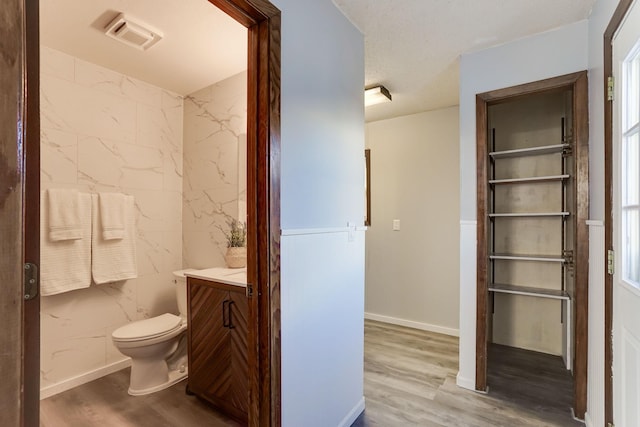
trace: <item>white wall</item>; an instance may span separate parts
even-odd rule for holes
[[[361,225],[363,221],[363,191],[364,110],[363,103],[364,71],[364,38],[329,0],[273,0],[282,12],[281,169],[281,216],[282,236],[281,241],[282,303],[281,307],[282,389],[282,425],[286,427],[303,426],[349,426],[363,408],[364,231],[355,231],[351,242],[346,231],[347,222]],[[346,230],[333,233],[334,228]]]
[[[182,267],[182,97],[142,82],[43,46],[41,52],[41,188],[74,188],[84,192],[115,191],[135,196],[138,278],[74,291],[41,298],[41,386],[44,390],[43,396],[63,390],[75,384],[77,377],[99,372],[127,359],[112,345],[111,334],[113,330],[132,321],[168,312],[177,312],[172,271]]]
[[[588,21],[581,21],[558,29],[515,41],[489,49],[462,55],[460,63],[460,214],[461,227],[460,256],[461,279],[460,284],[460,325],[465,325],[460,330],[460,370],[458,376],[458,384],[473,389],[475,374],[475,363],[476,287],[475,272],[468,271],[475,263],[476,247],[475,234],[465,231],[471,221],[476,221],[476,174],[475,151],[476,139],[475,94],[530,82],[587,69],[588,63],[587,47]]]
[[[361,267],[364,263],[364,231],[357,231],[352,242],[347,231],[310,232],[289,230],[282,237],[281,251],[282,273],[282,292],[281,296],[282,316],[282,425],[286,427],[309,426],[315,427],[336,426],[348,427],[364,408],[363,387],[363,362],[364,356],[363,339],[363,292],[364,272]]]
[[[602,221],[590,221],[589,228],[590,243],[589,284],[588,355],[588,379],[587,412],[585,416],[586,427],[604,426],[604,370],[605,366],[604,361],[604,278],[605,272],[602,257],[604,250],[604,227]]]
[[[247,73],[243,72],[188,95],[184,100],[184,125],[183,234],[183,268],[195,268],[224,267],[229,223],[232,219],[246,222],[246,161]]]
[[[372,222],[367,232],[366,245],[366,268],[365,311],[368,318],[454,335],[458,335],[459,305],[459,220],[459,116],[457,107],[444,109],[368,123],[366,127],[366,146],[371,149],[371,162]],[[392,231],[392,222],[395,218],[401,220],[401,231]]]

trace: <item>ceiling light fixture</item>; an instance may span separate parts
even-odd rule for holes
[[[159,41],[163,37],[157,32],[149,29],[142,24],[133,21],[120,12],[105,28],[105,34],[110,37],[130,46],[143,50],[147,49]]]
[[[393,99],[390,93],[383,85],[378,85],[365,89],[365,95],[364,99],[365,107],[385,102],[389,102]]]

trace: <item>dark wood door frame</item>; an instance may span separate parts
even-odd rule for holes
[[[1,353],[0,358],[0,412],[3,425],[38,426],[40,360],[39,355],[39,298],[25,300],[23,287],[25,262],[39,264],[39,196],[40,172],[39,157],[39,58],[38,7],[37,2],[26,0],[9,0],[0,4],[0,40],[0,169],[0,277],[3,289],[0,299],[0,319],[7,329],[0,338]],[[30,233],[35,230],[35,239]]]
[[[249,425],[257,427],[268,426],[279,427],[281,422],[280,355],[280,98],[281,18],[280,11],[267,0],[209,0],[215,5],[248,29],[248,74],[247,149],[248,255],[247,274],[248,282],[255,285],[254,297],[250,299],[249,310]]]
[[[613,123],[613,102],[608,100],[608,77],[613,76],[613,38],[624,19],[634,0],[620,0],[604,33],[604,82],[603,86],[604,96],[604,146],[605,188],[604,221],[605,245],[603,259],[605,275],[604,279],[605,293],[604,309],[605,313],[604,341],[605,345],[604,351],[605,357],[604,363],[605,425],[613,425],[613,343],[612,339],[613,327],[613,276],[606,273],[607,269],[607,250],[613,250]]]
[[[249,316],[249,426],[279,427],[281,423],[280,353],[280,45],[281,14],[279,10],[267,0],[209,0],[215,5],[248,29],[247,187],[248,215],[248,282],[254,286],[254,297],[250,299]],[[11,148],[23,163],[15,172],[20,185],[22,173],[25,190],[22,207],[24,214],[23,253],[22,262],[39,263],[39,183],[40,179],[39,80],[39,0],[16,0],[16,11],[23,14],[22,38],[18,33],[16,50],[24,52],[26,66],[22,66],[16,84],[23,82],[24,88],[17,91],[17,115],[16,129],[23,133],[17,135],[15,147]],[[23,303],[22,373],[21,380],[24,386],[21,396],[21,425],[38,427],[39,423],[39,298]],[[17,63],[21,63],[20,55],[16,55]]]
[[[487,184],[488,168],[488,107],[493,104],[509,101],[532,94],[555,90],[568,89],[573,90],[574,120],[574,148],[576,168],[576,195],[578,202],[576,212],[576,241],[574,257],[575,297],[574,370],[574,412],[577,417],[583,419],[586,411],[587,392],[588,308],[588,229],[586,223],[589,214],[588,165],[588,93],[587,72],[583,71],[540,81],[488,92],[476,95],[477,159],[477,283],[476,342],[476,390],[487,391],[488,301],[488,252],[487,243],[489,226],[488,221],[488,188]]]
[[[26,147],[23,160],[25,167],[25,186],[23,196],[24,227],[23,232],[23,241],[24,261],[40,265],[40,241],[39,237],[40,219],[40,98],[39,27],[39,0],[26,0],[25,9],[25,50],[24,101],[26,109],[25,143]],[[40,297],[29,300],[24,300],[23,323],[23,396],[24,400],[22,426],[39,426],[40,369]]]

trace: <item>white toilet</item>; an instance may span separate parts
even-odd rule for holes
[[[120,352],[132,359],[130,382],[128,393],[135,396],[149,394],[166,388],[178,382],[187,377],[187,348],[186,343],[187,315],[187,305],[186,278],[184,274],[187,270],[174,271],[174,282],[176,286],[176,295],[180,316],[167,313],[151,318],[131,323],[119,328],[112,333],[113,342]]]

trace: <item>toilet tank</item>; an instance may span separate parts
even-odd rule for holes
[[[186,283],[187,279],[185,273],[190,271],[194,271],[194,269],[186,269],[182,270],[178,270],[173,272],[174,277],[173,281],[176,286],[176,298],[179,311],[180,315],[183,319],[187,319],[187,288]]]

